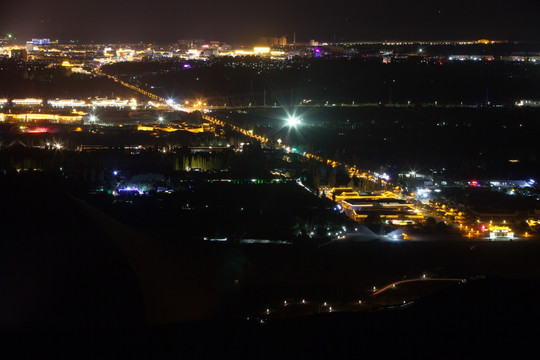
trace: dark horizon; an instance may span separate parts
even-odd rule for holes
[[[540,40],[540,31],[536,23],[540,11],[534,0],[524,0],[518,7],[505,1],[455,1],[451,3],[427,1],[397,1],[389,0],[377,3],[361,2],[353,4],[340,0],[333,2],[331,7],[321,0],[310,1],[302,0],[291,4],[283,0],[262,3],[234,0],[226,4],[214,1],[184,2],[173,3],[162,0],[152,1],[152,7],[142,0],[125,3],[118,0],[97,0],[87,5],[76,5],[66,0],[54,0],[43,6],[39,0],[23,0],[17,3],[1,4],[0,9],[0,34],[13,33],[18,43],[38,37],[57,39],[61,41],[78,40],[82,42],[148,42],[165,43],[188,38],[200,38],[225,41],[234,44],[255,42],[260,36],[277,36],[286,35],[290,43],[295,32],[297,41],[308,41],[314,39],[320,41],[370,41],[397,40],[407,41],[424,40],[474,40],[483,38],[514,41],[531,41]]]

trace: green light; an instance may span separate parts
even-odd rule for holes
[[[12,34],[8,34],[7,36],[10,40],[12,38]]]

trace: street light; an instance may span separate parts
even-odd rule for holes
[[[299,124],[300,126],[300,119],[293,115],[289,115],[287,119],[287,124],[289,127],[293,127],[296,128]]]

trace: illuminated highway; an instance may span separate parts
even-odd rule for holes
[[[113,76],[101,72],[98,68],[94,68],[95,75],[104,76],[130,89],[150,98],[161,102],[174,110],[178,111],[191,112],[200,109],[203,119],[217,125],[230,127],[233,130],[246,136],[261,142],[263,144],[268,143],[269,139],[253,132],[253,130],[248,130],[225,121],[205,114],[205,108],[201,102],[197,103],[192,107],[182,106],[177,104],[173,101],[159,96],[121,80]],[[333,167],[344,166],[350,177],[356,176],[360,178],[366,179],[375,183],[381,182],[381,186],[389,185],[388,179],[381,175],[367,171],[363,171],[353,166],[337,161],[330,159],[326,159],[311,153],[305,152],[300,154],[309,159],[315,160]],[[279,142],[279,147],[285,151],[290,152],[294,152],[293,148],[283,143]],[[305,106],[336,106],[335,103],[330,105],[302,105]],[[360,104],[351,104],[350,106],[365,106]],[[270,109],[278,106],[266,106]],[[341,104],[338,106],[349,106],[346,104]],[[373,106],[376,104],[367,104],[367,106]],[[209,107],[215,109],[221,107]]]

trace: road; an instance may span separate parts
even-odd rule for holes
[[[151,99],[156,100],[168,106],[172,109],[178,111],[191,112],[197,110],[201,111],[203,119],[217,125],[230,127],[235,131],[261,142],[262,143],[269,143],[269,139],[261,135],[255,133],[251,130],[245,129],[223,120],[205,114],[205,108],[201,106],[193,107],[186,107],[145,90],[121,80],[114,76],[103,73],[97,68],[93,72],[99,76],[104,76],[116,82]],[[391,185],[382,175],[366,170],[362,170],[358,169],[354,166],[330,159],[326,159],[311,153],[304,152],[300,154],[307,158],[315,160],[333,167],[344,166],[346,170],[350,174],[351,178],[356,175],[367,179],[376,183],[380,182],[383,184]],[[293,147],[283,143],[278,143],[280,148],[288,152],[294,152]],[[338,106],[349,106],[353,107],[368,106],[378,106],[378,104],[341,104]],[[298,105],[305,107],[332,107],[337,104],[326,105]],[[207,109],[216,109],[221,107],[210,107]],[[265,106],[272,109],[275,106]],[[369,173],[369,176],[363,175]]]
[[[371,294],[372,297],[381,294],[381,293],[390,289],[394,289],[399,285],[407,283],[411,283],[421,281],[444,281],[457,282],[461,282],[465,279],[451,278],[431,278],[424,275],[422,277],[415,279],[408,279],[395,282],[390,284],[386,286],[381,289],[377,290]]]

